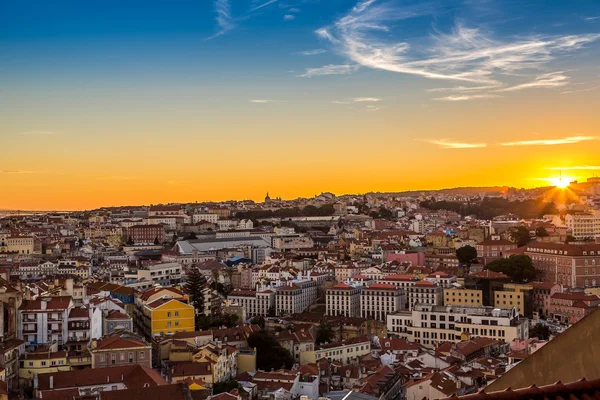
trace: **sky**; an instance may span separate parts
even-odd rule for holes
[[[262,200],[267,190],[272,197],[308,197],[326,190],[338,194],[470,186],[508,185],[518,187],[544,186],[559,176],[581,180],[600,174],[600,7],[599,1],[385,0],[328,0],[62,1],[0,0],[0,209],[75,210],[105,206],[236,199]]]

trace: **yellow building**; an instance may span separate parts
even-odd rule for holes
[[[71,369],[67,357],[67,351],[60,351],[58,352],[48,352],[26,353],[21,357],[20,361],[19,376],[20,380],[25,381],[25,385],[29,386],[32,381],[35,374],[51,373],[61,371],[70,371]]]
[[[144,332],[147,337],[151,337],[162,334],[172,334],[178,332],[187,332],[194,331],[194,307],[182,301],[170,298],[161,298],[144,305],[143,312],[143,324]]]
[[[457,288],[455,289],[444,289],[444,305],[478,306],[482,305],[482,290],[471,289]]]
[[[502,286],[504,290],[495,292],[494,299],[494,307],[499,308],[510,308],[514,307],[520,315],[526,316],[530,316],[532,309],[531,299],[532,300],[531,294],[533,289],[531,285],[509,283]]]
[[[34,254],[35,250],[35,238],[32,236],[14,236],[3,234],[5,235],[0,235],[0,253],[5,252],[24,254]]]
[[[257,354],[256,349],[245,348],[239,350],[238,359],[237,364],[238,362],[238,373],[248,372],[252,372],[256,371],[256,356]]]

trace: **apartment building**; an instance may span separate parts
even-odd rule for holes
[[[195,225],[196,224],[202,221],[206,221],[215,224],[217,224],[219,217],[217,214],[211,213],[198,213],[192,215],[192,221]]]
[[[551,297],[553,294],[562,292],[562,287],[558,284],[550,282],[531,282],[530,284],[533,289],[532,298],[533,296],[533,311],[538,313],[542,316],[547,316],[549,312],[551,300]]]
[[[467,337],[486,337],[496,340],[501,340],[508,343],[515,339],[527,339],[529,335],[529,320],[520,317],[515,308],[503,309],[481,306],[441,306],[421,304],[417,304],[412,311],[412,325],[410,329],[414,341],[425,346],[432,347],[444,341],[452,341],[457,342]]]
[[[0,232],[0,253],[17,253],[25,255],[37,253],[41,253],[41,248],[39,249],[40,251],[36,251],[35,244],[35,236],[26,236],[2,234]]]
[[[533,307],[533,286],[527,285],[508,283],[510,284],[504,284],[503,290],[497,291],[494,294],[494,306],[497,308],[515,308],[520,315],[530,318],[532,317]]]
[[[250,290],[237,289],[232,292],[227,297],[233,304],[237,304],[245,309],[247,318],[251,318],[255,316],[267,316],[275,310],[275,291],[270,289],[262,290],[258,291]]]
[[[565,225],[572,236],[579,240],[600,237],[600,210],[594,210],[593,212],[587,213],[570,213],[565,216]]]
[[[482,290],[474,289],[459,288],[451,289],[448,288],[443,290],[444,305],[471,306],[482,306]]]
[[[345,365],[357,362],[362,357],[370,354],[371,348],[371,343],[369,339],[365,337],[357,337],[341,342],[336,343],[324,344],[316,347],[315,351],[316,361],[324,358],[328,359],[330,362],[337,361]]]
[[[516,249],[518,247],[516,243],[503,239],[499,236],[492,236],[490,239],[477,243],[476,248],[477,252],[477,256],[483,258],[485,264],[497,259],[502,258],[506,252]]]
[[[326,314],[333,316],[360,317],[361,313],[361,287],[353,286],[343,283],[338,283],[326,291]]]
[[[360,306],[361,306],[362,317],[368,319],[373,319],[386,322],[387,314],[394,313],[403,309],[406,302],[406,297],[404,289],[388,284],[376,283],[362,289]]]
[[[187,332],[194,331],[195,325],[195,314],[194,307],[182,301],[170,298],[160,298],[144,305],[142,319],[142,333],[148,338],[163,334],[165,335],[172,334],[179,332]]]
[[[579,321],[600,306],[600,298],[596,295],[589,295],[582,292],[572,292],[570,293],[556,293],[552,295],[550,299],[549,316],[558,321],[573,324]]]
[[[152,368],[152,346],[141,338],[136,335],[129,333],[116,334],[105,337],[99,340],[93,340],[89,347],[92,359],[92,368],[117,367],[137,364],[147,368]]]
[[[409,310],[413,309],[414,305],[419,304],[443,305],[443,288],[432,282],[423,280],[416,283],[407,289],[408,295]]]
[[[42,297],[35,300],[25,300],[18,311],[18,337],[31,345],[37,345],[55,343],[62,345],[66,343],[68,339],[68,317],[69,311],[73,306],[72,298],[69,296],[58,296],[56,297]]]
[[[154,244],[157,242],[162,244],[165,240],[165,226],[161,224],[144,224],[142,225],[135,225],[125,229],[125,241],[129,241],[129,238],[135,244],[140,244],[149,245]]]
[[[409,275],[391,274],[377,280],[377,283],[388,284],[401,288],[407,291],[408,288],[413,286],[420,281],[417,277]]]
[[[531,244],[526,247],[524,254],[529,256],[532,260],[535,268],[539,272],[541,280],[545,282],[557,283],[568,288],[575,288],[592,287],[600,284],[600,244],[593,243],[580,245],[555,243],[545,243],[537,242]]]
[[[286,250],[302,248],[310,248],[314,247],[313,240],[309,237],[299,237],[286,236],[282,237],[272,237],[273,248],[280,250]]]
[[[277,315],[296,314],[300,313],[307,309],[312,304],[316,301],[317,295],[317,282],[310,280],[299,281],[291,282],[287,285],[279,288],[276,291],[275,300],[276,304],[275,306]]]

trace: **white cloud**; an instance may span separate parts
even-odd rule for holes
[[[467,28],[458,23],[452,32],[447,34],[434,33],[428,45],[423,46],[420,41],[389,40],[393,35],[391,27],[399,27],[399,21],[433,13],[431,3],[424,3],[402,8],[393,6],[390,2],[378,3],[374,0],[364,0],[359,2],[345,15],[330,25],[317,30],[316,34],[323,39],[329,41],[336,51],[352,62],[364,67],[420,76],[425,78],[460,82],[478,87],[500,87],[506,85],[507,76],[518,74],[529,74],[532,69],[540,69],[559,56],[581,48],[587,44],[598,39],[600,35],[591,34],[552,36],[532,35],[501,39],[496,38],[482,29]],[[458,91],[466,91],[468,86],[461,86]],[[543,87],[538,81],[536,87]]]
[[[572,144],[586,141],[590,141],[597,140],[597,137],[589,136],[572,136],[568,137],[553,139],[543,139],[539,140],[519,141],[502,143],[503,146],[519,146],[542,145],[553,145]]]
[[[310,50],[298,52],[297,54],[308,56],[316,55],[326,53],[326,50],[324,49],[313,49],[315,50]]]
[[[315,68],[309,68],[302,74],[297,77],[309,78],[314,76],[335,75],[343,75],[350,74],[358,70],[359,65],[353,65],[347,64],[335,65],[332,64],[321,67]]]
[[[357,103],[374,102],[378,102],[382,100],[380,98],[366,97],[356,97],[351,99],[345,100],[339,100],[331,101],[331,103],[336,104],[348,104]]]
[[[248,101],[251,103],[265,104],[274,103],[282,103],[287,101],[279,100],[261,99],[252,99]]]
[[[592,17],[585,17],[584,20],[587,21],[595,21],[600,19],[600,16],[594,16]]]
[[[566,86],[569,82],[568,76],[564,75],[563,71],[559,71],[545,74],[538,76],[533,81],[504,88],[496,90],[498,92],[516,91],[519,90],[535,88],[549,88]]]
[[[216,20],[219,30],[215,34],[208,38],[208,40],[215,38],[222,35],[235,28],[236,25],[231,15],[231,8],[228,0],[214,0],[214,7],[217,15]]]
[[[432,100],[441,101],[464,101],[478,99],[485,99],[502,97],[502,96],[491,94],[478,94],[470,95],[462,94],[460,95],[452,95],[444,97],[436,98]]]
[[[260,5],[250,9],[249,12],[255,11],[262,8],[274,3],[278,1],[279,0],[269,0],[264,3],[260,4]]]
[[[295,16],[291,14],[286,14],[285,16],[284,14],[283,20],[288,21],[294,20],[295,18]]]
[[[287,11],[287,12],[292,13],[297,13],[301,11],[300,9],[293,7],[291,9],[290,7]]]
[[[487,143],[476,143],[456,142],[451,140],[445,139],[439,139],[435,140],[424,140],[425,142],[437,145],[443,148],[452,149],[463,149],[482,148],[487,147]]]

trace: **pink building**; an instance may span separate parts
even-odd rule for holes
[[[532,296],[532,307],[534,312],[538,312],[540,315],[547,316],[550,308],[550,300],[552,295],[562,292],[562,287],[558,284],[550,282],[532,282],[531,285],[533,287]]]
[[[388,262],[396,261],[403,262],[410,262],[412,266],[421,266],[425,265],[425,252],[403,252],[401,253],[391,253],[387,255],[386,260]]]
[[[574,292],[570,293],[556,293],[551,296],[549,314],[553,318],[562,322],[573,324],[579,321],[597,308],[600,304],[600,298],[595,295],[588,295],[582,292]]]

